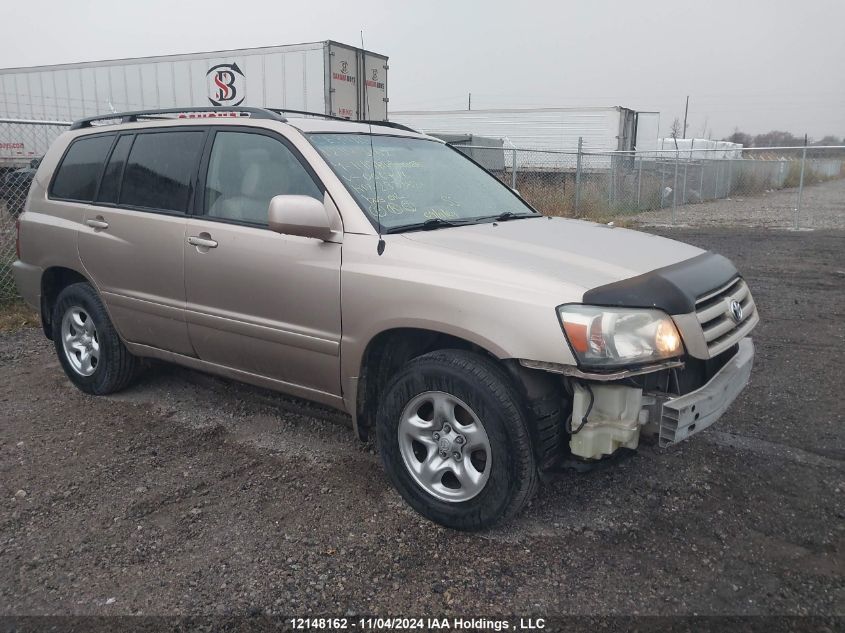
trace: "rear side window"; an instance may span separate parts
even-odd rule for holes
[[[137,135],[130,151],[124,172],[119,202],[123,205],[178,212],[185,212],[189,201],[194,177],[205,135],[204,131],[167,132],[145,133]]]
[[[84,202],[91,202],[94,197],[98,180],[108,153],[114,139],[114,135],[99,135],[79,139],[73,142],[65,155],[53,181],[51,192],[51,197]]]
[[[125,162],[132,144],[133,135],[124,135],[119,138],[110,157],[100,185],[97,201],[100,202],[117,203],[119,191],[120,180]]]

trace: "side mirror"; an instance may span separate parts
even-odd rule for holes
[[[271,199],[268,210],[268,225],[271,230],[278,233],[318,239],[329,241],[334,235],[324,202],[315,199],[309,196],[299,195],[278,195]]]

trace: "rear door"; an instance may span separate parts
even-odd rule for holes
[[[194,355],[188,335],[185,313],[184,250],[187,210],[193,199],[197,172],[207,129],[191,127],[123,133],[116,137],[94,201],[86,210],[84,225],[78,236],[79,253],[84,266],[97,286],[117,328],[125,340],[185,355]]]
[[[351,48],[332,42],[328,46],[329,65],[329,96],[331,115],[353,120],[364,118],[359,111],[359,90],[358,77],[360,72],[357,49]]]
[[[364,78],[361,89],[361,95],[363,110],[361,118],[376,121],[388,121],[387,109],[388,105],[387,88],[387,78],[388,66],[386,58],[367,52],[363,52]]]
[[[324,188],[291,144],[274,132],[227,126],[212,133],[201,171],[201,191],[195,209],[196,216],[189,218],[185,254],[185,276],[189,330],[193,346],[202,360],[286,383],[294,393],[320,400],[319,394],[339,395],[340,297],[341,245],[310,238],[277,234],[267,227],[268,206],[272,196],[286,194],[307,195],[323,201]]]

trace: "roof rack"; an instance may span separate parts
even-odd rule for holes
[[[365,124],[374,125],[384,126],[420,134],[420,132],[408,126],[396,122],[388,121],[364,120],[356,121],[356,122]]]
[[[318,117],[333,120],[389,127],[416,133],[420,132],[402,124],[390,121],[361,120],[357,121],[319,112],[279,108],[267,108],[236,106],[232,107],[207,107],[168,108],[121,112],[100,115],[79,119],[73,122],[69,129],[73,130],[92,127],[93,122],[101,121],[118,120],[122,123],[136,122],[140,118],[157,118],[157,115],[169,115],[180,114],[189,115],[193,113],[207,113],[213,115],[229,115],[233,113],[245,117],[286,122],[285,114],[294,114]]]
[[[398,130],[404,130],[407,132],[412,132],[415,134],[422,134],[418,131],[413,128],[394,121],[375,121],[366,120],[362,121],[356,121],[356,123],[363,123],[367,125],[381,125],[385,127],[391,127]]]
[[[70,128],[72,130],[91,127],[94,122],[120,119],[120,123],[136,122],[140,118],[154,118],[158,115],[202,113],[211,113],[223,115],[225,113],[236,113],[241,116],[259,119],[269,119],[283,122],[287,120],[277,112],[267,108],[247,107],[235,106],[237,107],[201,107],[167,108],[114,113],[83,118],[73,122]]]
[[[295,114],[318,117],[346,122],[350,122],[350,120],[345,118],[334,115],[311,111],[300,110],[281,108],[265,108],[268,110],[277,114]]]
[[[336,120],[346,122],[385,126],[410,132],[419,133],[418,131],[402,124],[389,121],[367,120],[358,120],[348,119],[334,115],[311,111],[298,110],[282,108],[266,108],[274,113],[283,114],[295,114],[319,117],[332,120]]]

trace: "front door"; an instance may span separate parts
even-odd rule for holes
[[[188,219],[185,252],[185,273],[188,329],[193,347],[202,360],[286,383],[296,393],[339,395],[340,299],[341,244],[278,234],[267,229],[267,213],[271,197],[283,194],[309,195],[323,200],[323,188],[295,150],[280,137],[262,131],[226,128],[216,131],[202,171],[205,175],[196,215]]]

